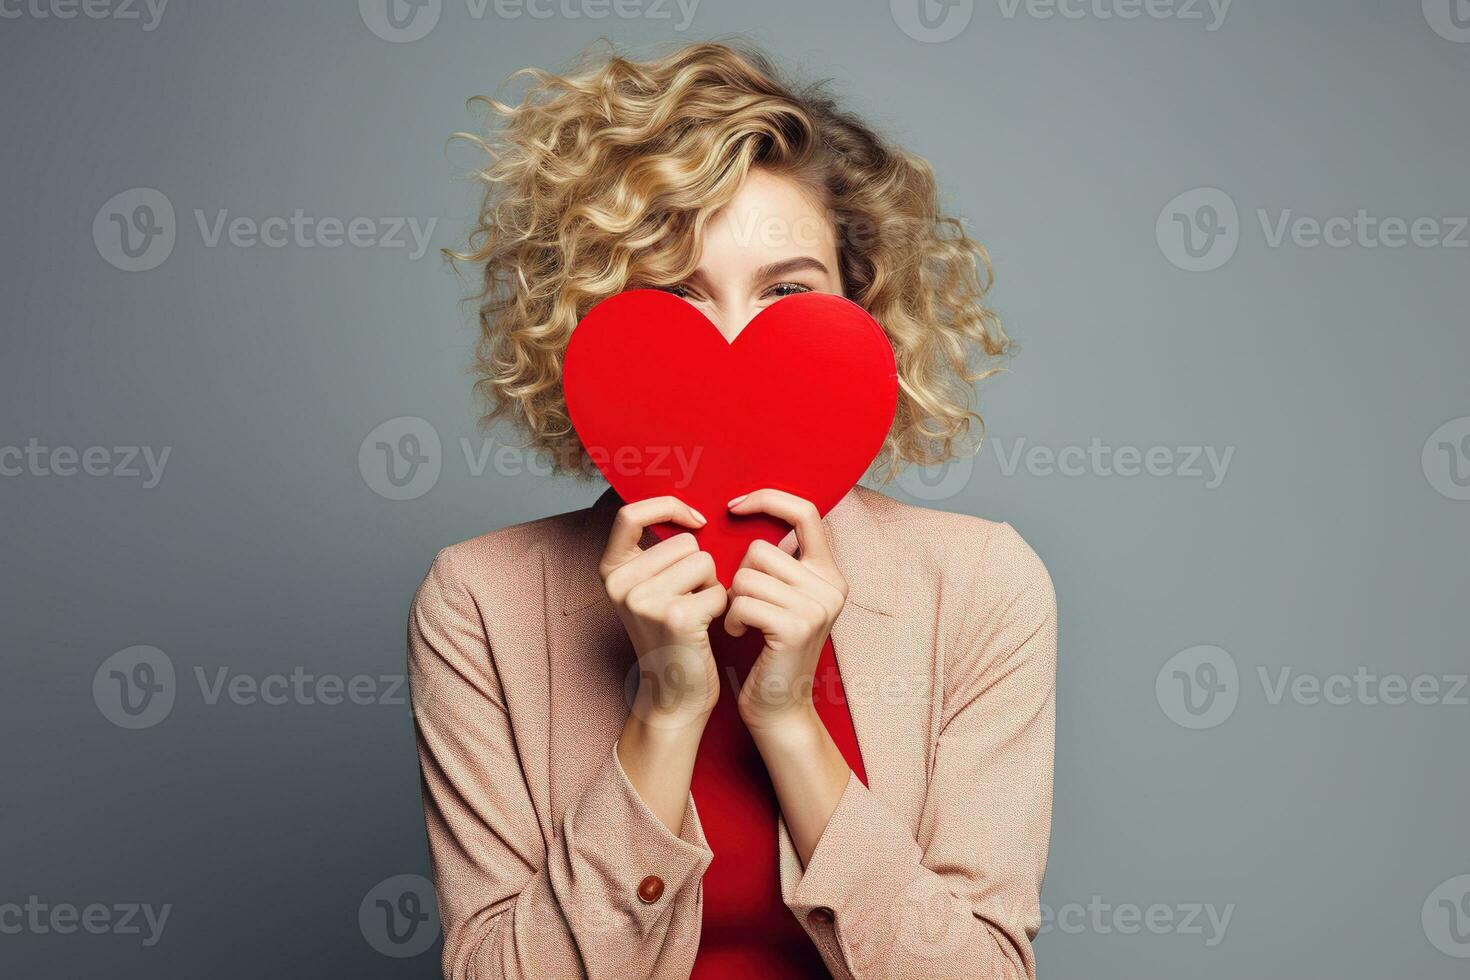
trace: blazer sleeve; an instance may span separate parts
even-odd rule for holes
[[[809,861],[787,897],[787,905],[802,918],[821,908],[809,930],[835,976],[969,980],[1035,980],[1032,942],[1040,928],[1040,894],[1050,833],[1055,706],[1056,604],[1051,579],[1039,558],[1009,525],[1000,524],[987,537],[965,600],[970,605],[944,671],[941,723],[918,834],[853,774]]]
[[[642,801],[618,762],[615,744],[547,839],[533,805],[482,615],[447,550],[439,554],[413,601],[408,630],[409,671],[433,876],[444,933],[443,971],[452,980],[521,980],[525,978],[688,978],[698,941],[702,895],[699,884],[712,855],[689,808],[681,835],[672,834]]]

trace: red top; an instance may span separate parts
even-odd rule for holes
[[[691,790],[713,858],[703,878],[704,899],[701,939],[690,980],[788,980],[830,977],[817,950],[783,900],[780,888],[777,835],[778,803],[766,768],[738,713],[737,698],[740,684],[763,647],[763,634],[753,627],[740,639],[726,635],[721,618],[710,627],[711,642],[721,675],[722,692],[700,742]],[[824,646],[815,670],[813,699],[817,712],[850,767],[865,784],[866,777],[830,637]]]

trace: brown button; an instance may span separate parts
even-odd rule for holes
[[[808,915],[808,921],[813,927],[830,925],[834,920],[834,915],[832,909],[825,907],[816,907],[811,910]]]
[[[664,891],[664,881],[656,875],[649,875],[642,879],[639,884],[637,892],[640,900],[647,904],[653,904],[660,899]]]

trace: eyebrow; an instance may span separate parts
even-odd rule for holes
[[[799,271],[815,271],[830,276],[830,271],[824,263],[812,256],[802,256],[769,264],[760,268],[757,272],[755,278],[758,282]]]
[[[812,256],[801,256],[768,264],[757,270],[753,281],[762,282],[783,275],[801,271],[814,271],[831,276],[830,270],[823,262]],[[691,274],[685,281],[704,288],[709,288],[702,269]]]

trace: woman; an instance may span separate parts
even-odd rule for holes
[[[625,503],[608,491],[590,508],[496,531],[441,551],[413,603],[409,642],[427,820],[445,938],[445,975],[456,978],[1031,977],[1051,808],[1056,608],[1046,568],[1009,525],[908,506],[857,487],[822,519],[806,500],[757,486],[729,507],[781,517],[794,528],[783,545],[754,544],[727,593],[688,533],[657,542],[647,528],[662,521],[697,529],[706,519],[673,496]],[[598,301],[630,287],[662,287],[688,300],[732,340],[760,310],[798,291],[843,294],[871,311],[895,347],[901,399],[880,467],[950,458],[978,418],[970,409],[974,355],[1000,356],[1008,342],[983,302],[985,253],[939,210],[928,166],[884,142],[818,91],[791,91],[761,56],[703,43],[647,64],[609,56],[566,78],[534,73],[535,82],[492,138],[480,228],[463,255],[484,277],[479,384],[492,405],[486,419],[512,419],[567,472],[590,472],[560,397],[559,361],[579,317]]]

